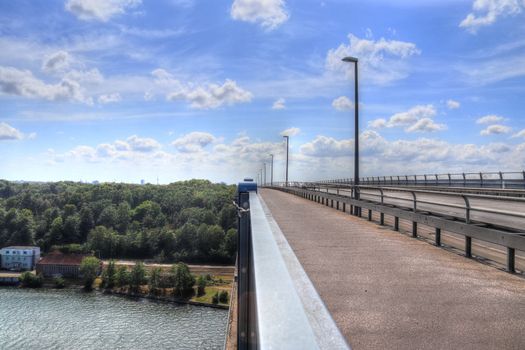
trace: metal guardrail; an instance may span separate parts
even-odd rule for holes
[[[441,246],[441,230],[445,230],[465,236],[465,256],[472,257],[472,238],[500,245],[507,248],[507,270],[515,273],[515,249],[525,251],[525,211],[502,210],[472,205],[473,201],[495,201],[499,203],[506,202],[512,204],[525,206],[525,199],[520,198],[464,194],[409,189],[403,188],[389,188],[373,186],[353,186],[349,189],[334,188],[330,186],[306,188],[303,184],[301,187],[273,187],[280,190],[298,195],[318,203],[334,206],[334,201],[338,210],[341,202],[344,212],[346,204],[350,206],[350,212],[361,217],[361,208],[368,209],[368,219],[371,220],[373,211],[380,212],[380,224],[384,226],[384,215],[394,215],[394,230],[399,230],[399,218],[412,221],[412,237],[418,237],[418,222],[435,228],[435,242],[437,246]],[[459,200],[463,204],[441,202],[421,198],[428,195]],[[473,218],[473,213],[489,214],[490,221],[483,222],[479,215]],[[390,195],[394,193],[410,194],[409,197]],[[361,199],[355,199],[355,191],[360,191]],[[450,210],[461,211],[462,215],[455,215]],[[497,224],[493,223],[499,218],[506,218]],[[517,221],[509,225],[509,219]],[[399,202],[410,203],[400,206]],[[427,205],[422,209],[422,204]]]
[[[458,187],[473,187],[490,188],[513,189],[525,189],[525,170],[517,172],[474,172],[458,173],[436,174],[413,175],[381,176],[362,177],[358,180],[361,185],[403,186],[435,186]],[[324,184],[348,184],[353,185],[353,179],[348,178],[344,179],[337,179],[316,181],[313,183]]]
[[[259,196],[253,192],[240,192],[238,199],[239,224],[238,247],[238,349],[350,349],[347,344],[283,235]]]

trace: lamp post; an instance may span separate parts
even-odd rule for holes
[[[286,135],[282,137],[286,139],[286,171],[285,182],[285,186],[288,187],[288,171],[289,153],[289,136]]]
[[[266,162],[263,162],[263,166],[264,182],[263,181],[264,186],[265,186],[267,182],[266,181]]]
[[[273,154],[270,154],[271,158],[271,168],[270,183],[272,187],[273,185],[273,156],[274,158]]]
[[[358,189],[359,183],[359,118],[358,95],[358,58],[348,56],[342,59],[343,62],[347,62],[354,63],[355,70],[354,71],[355,84],[354,91],[355,92],[354,99],[355,119],[354,117],[355,127],[355,132],[354,143],[355,141],[354,150],[354,198],[358,200],[360,198]],[[355,207],[355,215],[360,215],[360,208]]]

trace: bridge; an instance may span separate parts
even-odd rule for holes
[[[227,348],[353,349],[524,349],[525,342],[525,179],[518,176],[509,179],[508,173],[493,173],[494,177],[483,173],[475,181],[465,174],[457,178],[453,176],[390,177],[362,179],[357,187],[349,179],[326,181],[265,184],[258,192],[239,193],[239,213],[238,298],[232,308],[231,317],[237,319],[231,325]]]

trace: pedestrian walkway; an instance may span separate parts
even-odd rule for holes
[[[276,190],[262,189],[260,194],[348,342],[355,349],[525,349],[525,279],[466,258],[367,221],[305,199]]]

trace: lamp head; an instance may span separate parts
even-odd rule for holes
[[[349,56],[342,58],[342,61],[346,62],[350,62],[357,63],[358,61],[358,59],[354,57]]]

